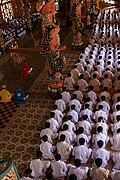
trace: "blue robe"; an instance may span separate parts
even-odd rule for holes
[[[21,90],[16,90],[16,102],[17,104],[21,104],[25,102],[25,101],[24,97],[25,99],[27,95]]]

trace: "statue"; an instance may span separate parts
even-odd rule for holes
[[[22,0],[21,3],[22,3],[23,15],[24,16],[26,20],[27,30],[31,30],[32,25],[31,22],[31,18],[30,9],[31,9],[30,5],[27,0]]]
[[[2,49],[3,52],[4,50],[5,44],[3,35],[3,31],[0,27],[0,46]]]
[[[75,46],[79,46],[80,44],[80,47],[83,43],[82,40],[82,36],[81,34],[83,30],[84,25],[83,24],[81,21],[81,10],[82,6],[80,2],[78,1],[74,1],[74,3],[72,5],[72,9],[70,13],[70,15],[72,19],[72,25],[71,29],[73,33],[73,43],[71,43]]]
[[[49,83],[48,90],[53,93],[58,93],[62,91],[63,79],[61,72],[64,67],[65,63],[65,57],[61,57],[60,52],[60,51],[65,49],[66,47],[64,46],[60,47],[60,40],[59,33],[60,29],[58,25],[57,26],[56,21],[55,14],[56,16],[55,4],[54,0],[38,0],[37,4],[36,5],[37,10],[42,18],[42,33],[41,50],[41,54],[43,54],[46,59],[46,66],[48,71]]]

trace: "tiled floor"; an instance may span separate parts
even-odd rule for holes
[[[54,100],[51,99],[47,90],[48,81],[47,74],[47,70],[44,68],[45,64],[43,57],[39,54],[33,53],[25,54],[22,55],[18,54],[18,57],[10,57],[7,53],[4,59],[0,63],[0,79],[1,77],[0,86],[5,83],[11,92],[15,92],[16,88],[20,83],[22,85],[25,92],[29,92],[30,96],[23,105],[20,106],[16,114],[12,117],[10,122],[0,136],[1,139],[0,144],[0,156],[3,157],[8,156],[12,157],[16,165],[19,172],[23,174],[24,170],[29,166],[29,163],[35,156],[36,151],[39,147],[40,140],[39,137],[40,130],[43,128],[45,121],[49,118],[49,114],[51,110],[54,103]],[[62,52],[63,55],[65,55],[67,63],[63,71],[64,77],[74,64],[77,60],[80,53],[79,51],[73,51],[71,45],[72,39],[72,35],[69,30],[69,34],[66,29],[62,29],[64,30],[62,37],[62,44],[68,45],[65,51]],[[28,59],[28,64],[33,67],[33,74],[28,77],[20,77],[21,71],[21,63],[25,57]],[[20,47],[29,47],[33,46],[33,40],[31,35],[20,43]],[[84,37],[84,42],[87,43],[86,41],[90,34],[90,31],[87,29],[85,33],[87,33],[88,37]],[[40,36],[39,34],[34,38],[38,39]]]

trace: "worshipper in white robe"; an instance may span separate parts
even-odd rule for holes
[[[101,105],[103,106],[103,111],[105,111],[107,115],[108,114],[109,116],[110,106],[108,103],[108,102],[105,101],[105,96],[101,96],[100,102],[97,104],[96,109],[98,109],[98,106]]]
[[[120,178],[120,172],[112,172],[110,175],[111,179],[114,180],[119,180]]]
[[[77,85],[79,85],[79,87],[80,91],[85,92],[88,90],[88,83],[87,83],[85,79],[84,81],[84,75],[82,73],[79,77],[78,82],[77,80]]]
[[[59,136],[59,141],[60,139],[61,134],[65,135],[65,141],[69,144],[71,144],[74,140],[72,135],[70,131],[68,131],[68,126],[69,125],[65,124],[64,123],[63,128],[59,133],[58,138]]]
[[[65,161],[68,160],[72,150],[73,146],[65,142],[65,136],[66,135],[62,134],[60,136],[60,143],[59,141],[56,145],[57,151],[61,156],[61,160]]]
[[[62,99],[62,95],[60,94],[59,93],[58,98],[55,102],[55,103],[58,107],[58,111],[59,110],[63,113],[65,111],[66,107],[65,101],[63,100]]]
[[[80,138],[79,141],[79,145],[74,147],[72,153],[72,154],[75,158],[76,159],[80,159],[81,163],[87,163],[91,154],[92,150],[92,149],[87,147],[83,144],[85,144],[85,139],[84,138]]]
[[[108,134],[108,129],[109,129],[108,125],[104,122],[104,120],[102,116],[100,116],[99,118],[98,116],[98,121],[95,125],[96,130],[100,125],[103,129],[102,132],[102,133],[106,135]]]
[[[116,118],[117,122],[115,122],[115,123],[110,125],[112,133],[113,133],[113,135],[117,134],[117,131],[120,127],[120,115],[117,115]]]
[[[42,138],[45,134],[48,138],[48,142],[53,143],[53,140],[57,138],[58,134],[59,133],[53,133],[53,132],[50,128],[50,122],[46,122],[45,125],[45,129],[42,129],[40,133],[40,138]]]
[[[71,107],[71,105],[75,105],[75,109],[77,113],[78,112],[79,113],[81,109],[81,103],[77,100],[77,96],[78,95],[74,94],[72,95],[72,99],[69,103],[69,107]]]
[[[108,91],[108,88],[106,87],[104,87],[103,91],[100,93],[99,98],[101,101],[101,96],[105,96],[106,103],[107,102],[108,102],[108,104],[111,98],[110,95],[107,91]]]
[[[114,89],[117,93],[117,89],[118,91],[120,88],[120,77],[119,75],[116,81],[115,79],[114,85]]]
[[[93,167],[96,167],[95,160],[95,159],[100,158],[102,159],[102,163],[101,167],[103,168],[108,165],[108,161],[110,158],[110,151],[108,151],[105,149],[103,147],[104,142],[101,140],[100,139],[97,143],[98,147],[98,149],[95,149],[93,150],[91,158],[94,160],[93,165]]]
[[[118,78],[119,75],[120,77],[120,67],[117,67],[117,70],[114,75],[115,80],[119,79]]]
[[[79,89],[79,85],[76,85],[75,88],[74,94],[77,94],[77,100],[81,101],[79,102],[82,103],[83,103],[83,95],[81,91]]]
[[[91,101],[90,97],[88,97],[85,99],[84,106],[85,109],[85,105],[88,104],[89,104],[89,108],[92,112],[94,109],[94,105],[93,101]]]
[[[84,133],[84,128],[83,127],[79,127],[78,131],[78,135],[76,137],[75,141],[77,144],[78,146],[79,144],[79,140],[80,138],[84,138],[85,140],[85,141],[84,145],[88,147],[88,144],[91,138],[90,134],[89,136]]]
[[[50,165],[51,164],[50,166],[52,171],[53,178],[57,179],[60,178],[66,177],[67,170],[67,166],[65,162],[61,161],[61,155],[60,154],[56,154],[55,156],[55,160],[51,161]]]
[[[120,97],[120,89],[116,91],[118,92],[114,94],[112,98],[113,102],[116,103],[117,102],[117,98]]]
[[[97,133],[95,134],[93,134],[92,141],[93,148],[98,149],[99,148],[97,142],[100,140],[104,141],[103,142],[103,148],[105,148],[109,140],[109,136],[102,133],[103,129],[100,125],[98,128],[97,126]]]
[[[96,74],[97,77],[95,77],[99,80],[100,80],[100,76],[101,77],[99,73],[100,72],[98,72],[96,67],[94,67],[94,70],[91,74],[90,78],[92,79],[93,78],[93,74]]]
[[[98,73],[100,74],[101,77],[104,70],[104,67],[101,66],[99,61],[96,63],[96,68],[97,68]],[[98,84],[99,85],[99,82],[96,82],[96,84]],[[95,83],[95,82],[94,82]]]
[[[111,147],[112,150],[116,151],[120,151],[120,128],[117,129],[117,134],[114,135],[113,138],[110,138],[110,142],[112,146]]]
[[[56,114],[54,115],[55,121],[56,119],[59,124],[60,127],[62,124],[62,120],[64,116],[64,115],[59,109],[58,111],[58,107],[55,103],[53,106],[53,110],[50,112],[54,112]]]
[[[102,163],[102,159],[100,158],[99,158],[95,159],[95,161],[96,167],[90,169],[90,175],[92,178],[92,180],[103,180],[107,179],[109,174],[109,170],[101,167]]]
[[[91,135],[92,125],[93,124],[88,121],[88,116],[87,115],[83,115],[82,118],[79,118],[79,123],[78,121],[77,129],[79,129],[79,127],[83,127],[84,129],[84,133],[87,135]]]
[[[52,160],[54,157],[53,151],[54,152],[56,148],[56,147],[52,145],[52,144],[48,142],[48,138],[45,134],[42,138],[42,143],[40,145],[40,151],[42,152],[42,156],[46,159],[48,159]]]
[[[80,73],[85,70],[84,69],[83,64],[81,64],[80,59],[78,59],[76,64],[77,68],[77,69],[79,72]]]
[[[32,170],[29,168],[27,168],[24,172],[25,176],[24,175],[21,179],[20,177],[20,180],[33,180],[35,179],[31,176]]]
[[[67,76],[64,81],[64,85],[66,86],[66,90],[74,90],[75,81],[74,80],[71,76],[71,73],[68,73]]]
[[[120,107],[120,96],[117,97],[117,102],[115,103],[113,103],[112,108],[113,113],[115,111],[117,111],[117,108],[116,108],[118,104]]]
[[[111,121],[114,123],[118,122],[117,121],[117,116],[119,116],[120,114],[120,105],[118,105],[120,104],[116,105],[116,111],[114,111],[111,115]]]
[[[84,81],[85,79],[88,84],[90,78],[90,74],[87,70],[87,66],[84,66],[84,71],[80,73],[84,75]]]
[[[86,62],[87,71],[90,73],[93,71],[93,65],[89,62],[91,61],[87,59]]]
[[[94,87],[93,86],[89,86],[89,92],[87,93],[87,97],[89,97],[94,104],[96,104],[97,98],[97,96],[95,92],[93,91]]]
[[[103,75],[103,79],[106,73],[108,75],[108,79],[109,79],[113,80],[114,76],[114,75],[110,70],[108,67],[103,73],[102,77]]]
[[[94,118],[95,122],[98,122],[98,119],[101,115],[103,118],[105,123],[108,119],[108,116],[104,110],[103,112],[103,105],[99,105],[98,108],[97,112],[96,110],[93,117],[93,120]]]
[[[45,174],[47,170],[50,166],[50,161],[45,161],[41,160],[42,154],[41,150],[40,152],[39,150],[36,154],[36,159],[32,160],[30,163],[30,168],[32,171],[31,175],[36,179],[42,178],[45,177]]]
[[[88,117],[87,121],[88,120],[91,124],[92,122],[93,113],[89,108],[89,104],[85,104],[85,109],[84,109],[79,113],[79,117],[83,117],[83,115],[87,115]]]
[[[57,133],[58,130],[60,126],[56,119],[54,118],[55,114],[54,112],[50,112],[50,116],[51,118],[46,121],[50,123],[50,129],[54,132],[52,133]]]
[[[73,69],[71,71],[71,76],[74,80],[76,83],[79,78],[79,74],[80,75],[78,68],[77,70],[77,65],[74,65]]]
[[[113,160],[114,164],[113,171],[119,171],[120,173],[120,152],[113,152],[111,155],[111,159]]]
[[[107,87],[109,91],[112,87],[112,83],[111,79],[108,78],[108,74],[106,74],[105,73],[104,78],[101,83],[102,87],[103,90],[105,86],[106,87]]]
[[[61,93],[62,95],[62,100],[64,100],[66,105],[70,102],[71,98],[71,96],[69,92],[67,90],[66,92],[66,87],[64,85],[62,88],[63,92]]]
[[[73,139],[75,139],[76,135],[75,133],[76,129],[76,127],[74,123],[72,121],[72,116],[70,114],[67,118],[67,119],[64,123],[63,121],[62,127],[62,129],[64,125],[67,124],[68,126],[68,132],[69,130],[72,135]]]
[[[69,112],[68,111],[67,116],[71,115],[72,117],[72,121],[74,124],[78,123],[78,113],[75,111],[76,105],[72,104],[74,105],[71,105]]]
[[[68,167],[69,167],[68,176],[72,175],[70,174],[75,174],[76,175],[78,180],[83,180],[87,178],[87,174],[89,169],[90,168],[81,166],[81,162],[80,159],[75,159],[74,161],[74,165],[69,164]]]

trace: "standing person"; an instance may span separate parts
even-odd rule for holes
[[[17,90],[16,91],[16,102],[17,104],[21,104],[25,102],[25,99],[30,95],[26,95],[22,89],[22,87],[23,86],[19,85]]]
[[[11,93],[6,89],[6,85],[2,85],[2,90],[0,91],[0,95],[1,99],[0,102],[6,103],[11,101]]]
[[[50,161],[45,161],[41,160],[42,154],[41,150],[40,152],[39,150],[36,154],[36,159],[32,160],[30,163],[30,168],[32,171],[31,175],[36,179],[45,177],[45,174],[50,165]]]

